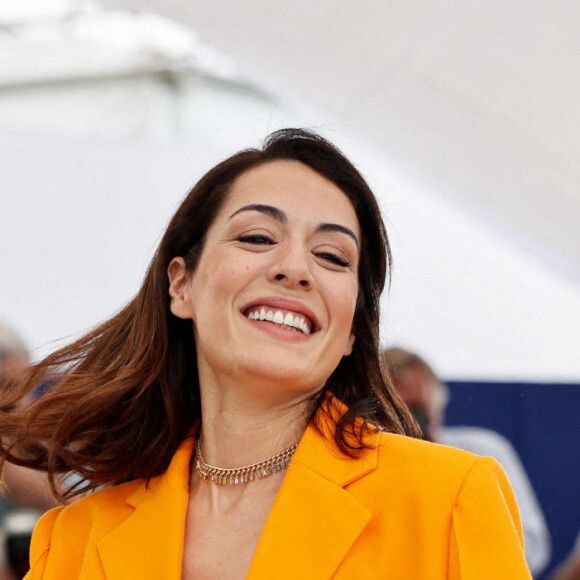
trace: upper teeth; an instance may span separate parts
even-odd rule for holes
[[[304,316],[299,314],[286,313],[286,314],[279,310],[270,310],[262,307],[259,309],[253,310],[248,314],[248,318],[254,320],[266,320],[285,327],[290,327],[300,331],[306,334],[310,334],[311,330],[310,325]]]

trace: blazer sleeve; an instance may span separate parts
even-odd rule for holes
[[[497,462],[489,457],[482,457],[477,460],[465,478],[458,494],[452,517],[449,562],[449,580],[478,580],[489,579],[532,580],[525,560],[522,528],[516,500],[507,477]]]
[[[44,514],[40,519],[36,525],[33,532],[30,549],[30,570],[26,575],[24,580],[42,580],[51,544],[52,533],[55,521],[60,512],[64,509],[64,505],[52,509]]]

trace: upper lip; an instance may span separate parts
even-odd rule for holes
[[[253,300],[242,307],[241,312],[244,313],[250,308],[257,305],[261,305],[271,307],[275,309],[286,310],[301,314],[309,318],[313,325],[313,330],[319,330],[320,326],[317,317],[310,308],[298,301],[281,297],[270,296],[268,297],[263,297]]]

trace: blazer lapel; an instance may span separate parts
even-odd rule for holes
[[[355,460],[343,456],[336,450],[333,439],[334,425],[330,425],[328,420],[324,420],[322,437],[312,426],[308,427],[292,460],[261,535],[248,575],[246,580],[256,580],[268,577],[275,577],[281,580],[300,578],[330,578],[371,518],[371,511],[350,495],[345,486],[375,469],[377,461],[377,449],[371,449]],[[369,432],[369,443],[373,443],[377,438]]]
[[[148,578],[162,578],[166,580],[180,580],[181,576],[184,543],[185,521],[189,496],[188,486],[189,480],[189,465],[194,443],[193,436],[185,440],[176,453],[166,473],[151,480],[148,489],[144,486],[128,498],[127,502],[135,508],[134,512],[121,524],[98,542],[97,546],[107,580],[124,580]]]
[[[371,518],[371,512],[345,489],[348,484],[374,470],[377,463],[377,451],[373,447],[354,460],[341,455],[334,444],[334,424],[322,413],[318,413],[323,436],[311,426],[307,428],[292,460],[262,532],[247,578],[253,580],[275,577],[281,580],[304,577],[321,579],[330,578]],[[181,580],[186,515],[189,498],[189,466],[195,439],[189,436],[178,449],[166,473],[152,480],[148,488],[142,486],[126,501],[136,509],[126,520],[96,543],[107,580],[128,580],[148,578],[162,578],[166,580]],[[334,401],[333,417],[339,415],[346,408]],[[372,446],[378,436],[369,432],[368,441]]]

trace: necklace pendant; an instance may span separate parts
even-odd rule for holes
[[[201,448],[200,440],[198,438],[195,448],[195,456],[196,458],[195,467],[198,474],[204,481],[209,481],[218,485],[236,485],[253,481],[269,476],[288,467],[298,445],[298,443],[276,455],[257,463],[237,468],[220,468],[207,464],[204,459]]]

